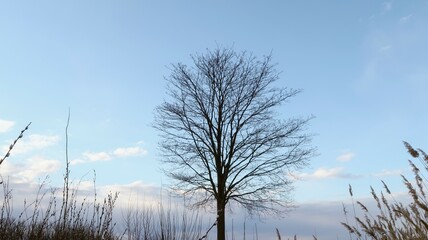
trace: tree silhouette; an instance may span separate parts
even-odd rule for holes
[[[218,49],[192,57],[195,66],[189,67],[180,63],[172,65],[171,74],[167,79],[169,99],[163,102],[156,110],[154,127],[161,132],[160,148],[166,174],[174,180],[173,188],[191,198],[192,206],[201,206],[215,202],[217,211],[217,240],[225,240],[225,208],[232,201],[239,203],[250,213],[271,213],[285,209],[290,203],[289,193],[291,181],[288,177],[288,171],[304,166],[314,151],[309,145],[311,137],[303,132],[310,118],[291,118],[284,120],[276,119],[275,109],[301,91],[274,87],[274,82],[279,78],[269,55],[260,60],[247,52],[238,53],[231,49]]]

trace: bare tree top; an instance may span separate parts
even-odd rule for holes
[[[283,103],[300,92],[300,90],[275,87],[273,83],[280,78],[271,61],[271,55],[259,59],[245,52],[238,53],[230,49],[217,49],[193,56],[194,66],[190,67],[180,63],[173,65],[171,74],[168,78],[168,93],[171,98],[156,109],[155,126],[161,133],[162,141],[160,145],[162,160],[166,165],[165,171],[175,182],[174,189],[195,197],[193,204],[197,206],[204,205],[212,201],[223,201],[224,206],[231,201],[239,203],[250,212],[278,210],[278,206],[287,206],[289,202],[290,179],[287,172],[306,165],[314,149],[309,146],[310,136],[304,133],[309,118],[304,119],[291,117],[287,119],[277,119],[276,109]]]

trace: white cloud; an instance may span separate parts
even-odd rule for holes
[[[49,174],[58,170],[61,166],[60,161],[54,160],[46,159],[40,156],[36,156],[28,159],[22,163],[12,163],[11,161],[7,161],[3,162],[1,166],[0,171],[3,177],[11,177],[15,182],[20,183],[29,183],[33,181],[38,177],[44,177]]]
[[[8,131],[12,129],[15,124],[15,122],[6,120],[0,119],[0,133],[3,133]]]
[[[112,160],[112,156],[110,153],[106,152],[84,152],[81,158],[77,158],[70,161],[70,164],[73,165],[81,164],[91,162],[105,161],[109,161]]]
[[[143,155],[147,154],[147,150],[143,149],[139,147],[130,147],[126,148],[117,148],[113,153],[115,156],[120,157],[129,157],[134,156]]]
[[[70,165],[74,165],[86,163],[91,162],[105,161],[109,161],[113,159],[113,157],[110,153],[106,152],[84,152],[81,157],[82,158],[77,158],[70,161]]]
[[[83,153],[83,156],[89,160],[90,162],[101,161],[107,161],[112,159],[110,158],[112,158],[110,154],[106,152],[87,152]]]
[[[87,162],[88,161],[86,161],[82,159],[74,159],[70,161],[71,166],[72,165],[75,165]]]
[[[351,179],[354,178],[358,178],[359,176],[344,172],[344,168],[343,167],[325,168],[322,167],[317,169],[312,173],[298,173],[296,177],[303,180],[313,180],[313,179],[317,180],[322,179],[343,178]]]
[[[355,153],[351,152],[346,152],[342,154],[336,158],[336,160],[342,162],[346,162],[350,161],[355,157]]]
[[[115,158],[122,158],[138,156],[142,156],[147,154],[147,150],[141,147],[137,146],[135,147],[121,147],[117,148],[113,151],[107,151],[109,152],[104,151],[100,152],[85,152],[83,153],[81,158],[78,158],[70,161],[70,165],[75,165],[89,162],[106,161],[112,160]]]
[[[341,167],[337,167],[335,168],[320,168],[314,171],[314,173],[310,175],[312,178],[319,179],[327,178],[336,177],[342,174],[343,170],[343,168]]]
[[[25,153],[35,150],[41,149],[54,145],[59,142],[60,138],[59,136],[51,135],[43,135],[33,134],[19,140],[16,144],[12,151],[12,154]],[[9,147],[9,145],[7,145],[2,147],[2,150],[6,152]]]

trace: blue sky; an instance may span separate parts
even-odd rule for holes
[[[409,174],[406,153],[401,140],[407,141],[416,147],[425,148],[428,118],[426,90],[428,85],[428,1],[367,1],[356,1],[141,1],[10,1],[0,3],[0,146],[3,150],[30,120],[32,125],[10,158],[0,168],[3,177],[8,176],[19,186],[37,182],[48,174],[53,185],[60,185],[64,168],[65,126],[69,107],[71,111],[69,135],[69,153],[72,163],[72,177],[79,178],[92,171],[96,171],[98,185],[107,189],[146,189],[160,186],[169,181],[161,174],[157,149],[158,135],[152,127],[154,108],[166,98],[164,77],[169,75],[171,63],[182,62],[191,65],[190,54],[201,53],[219,46],[232,47],[237,51],[246,50],[259,57],[271,53],[280,73],[279,86],[304,89],[302,93],[280,109],[280,117],[315,115],[307,131],[314,134],[313,145],[318,148],[318,156],[313,158],[310,166],[295,175],[299,180],[295,185],[294,197],[298,205],[328,204],[335,210],[334,203],[349,200],[347,193],[348,183],[353,185],[355,194],[363,198],[369,196],[369,185],[380,188],[380,179],[384,179],[396,192],[403,192],[399,174]],[[304,207],[289,216],[308,217]],[[314,229],[294,230],[301,235],[312,235]]]

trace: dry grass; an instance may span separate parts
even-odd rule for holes
[[[86,197],[82,199],[79,193],[79,182],[74,186],[70,180],[70,173],[68,157],[68,123],[67,121],[66,134],[66,167],[63,182],[63,187],[59,189],[50,188],[43,182],[39,185],[38,191],[34,200],[25,200],[23,209],[15,213],[12,192],[7,181],[0,183],[3,187],[3,198],[0,203],[0,240],[67,240],[71,239],[94,240],[117,240],[121,239],[136,240],[182,240],[199,239],[202,235],[202,228],[201,219],[195,211],[190,214],[184,210],[181,214],[172,210],[171,206],[165,208],[161,203],[157,209],[149,208],[127,209],[129,210],[124,220],[124,230],[120,232],[113,220],[113,215],[115,204],[118,198],[118,193],[110,193],[99,203],[96,190],[91,201]],[[24,132],[28,130],[29,123],[11,145],[4,157],[0,159],[0,164],[10,157],[15,144],[23,137]],[[93,182],[95,190],[95,176]]]
[[[46,188],[44,183],[41,184],[36,195],[35,199],[31,201],[25,200],[23,210],[18,214],[14,214],[12,190],[9,187],[9,182],[1,182],[3,186],[3,201],[1,202],[0,219],[0,239],[10,240],[27,239],[36,240],[41,239],[46,240],[79,239],[119,239],[114,233],[114,228],[115,224],[112,223],[113,211],[118,195],[117,193],[111,193],[101,202],[97,202],[96,193],[93,202],[88,202],[86,198],[82,201],[77,200],[78,187],[72,188],[69,184],[69,164],[68,157],[66,157],[66,172],[64,176],[64,186],[62,189],[62,199],[59,199],[57,195],[58,190]],[[10,155],[15,145],[23,136],[24,132],[28,130],[30,123],[22,130],[20,134],[10,146],[5,156],[0,160],[0,164],[4,162]]]
[[[115,202],[117,198],[117,194],[109,194],[101,204],[96,201],[91,203],[84,201],[79,203],[76,198],[77,194],[77,188],[71,192],[67,211],[62,211],[65,206],[60,204],[64,201],[58,199],[55,190],[45,191],[44,184],[40,185],[39,191],[35,199],[31,202],[25,202],[23,210],[18,215],[14,214],[12,201],[13,199],[12,192],[8,187],[7,181],[3,186],[4,197],[1,208],[0,225],[0,239],[80,239],[119,239],[114,234],[114,224],[112,224],[112,215]],[[65,212],[68,214],[64,217]]]
[[[402,240],[406,239],[419,240],[426,240],[428,236],[428,200],[426,194],[426,179],[414,162],[409,160],[409,164],[413,171],[414,182],[402,175],[403,182],[407,189],[410,200],[410,204],[404,204],[395,200],[393,195],[386,184],[382,181],[385,191],[378,193],[371,187],[371,194],[376,204],[377,208],[375,213],[371,212],[364,204],[358,201],[355,203],[363,210],[363,216],[359,217],[354,213],[355,225],[351,225],[348,221],[342,224],[350,234],[350,239],[363,239],[388,240],[393,239]],[[405,147],[409,153],[414,159],[418,159],[425,170],[428,171],[428,156],[422,149],[415,149],[408,143],[404,142]],[[351,186],[350,191],[351,199],[353,196]],[[344,208],[344,210],[345,216],[348,214]]]
[[[130,240],[153,240],[157,239],[168,240],[196,240],[201,238],[202,232],[202,220],[197,211],[190,212],[185,210],[181,212],[169,205],[165,207],[161,202],[156,208],[147,206],[138,208],[129,208],[124,220],[125,226],[125,231],[124,238]]]

